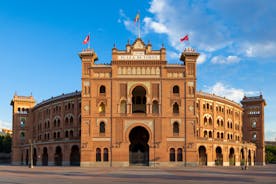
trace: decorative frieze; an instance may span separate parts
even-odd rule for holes
[[[111,73],[107,72],[96,72],[98,73],[94,73],[93,77],[96,78],[110,78],[111,77]]]
[[[160,68],[158,67],[119,67],[118,70],[118,75],[146,75],[148,76],[153,75],[157,76],[156,75],[160,76]]]
[[[168,74],[167,72],[167,77],[170,78],[184,78],[184,73],[182,72],[169,72]]]

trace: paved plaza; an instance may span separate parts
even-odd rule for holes
[[[25,166],[0,166],[0,183],[3,184],[67,184],[116,183],[164,183],[168,184],[179,183],[207,183],[211,184],[216,183],[249,183],[247,184],[256,183],[276,183],[276,165],[268,165],[263,167],[259,166],[254,167],[250,167],[246,170],[243,170],[239,167],[222,167],[178,168],[154,168],[140,167],[118,168],[91,168],[69,167],[39,167],[29,168]]]

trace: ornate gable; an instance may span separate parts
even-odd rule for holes
[[[139,38],[137,38],[134,42],[132,46],[132,47],[133,50],[140,49],[138,50],[142,49],[146,49],[146,46],[144,42]]]

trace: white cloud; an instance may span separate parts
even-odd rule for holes
[[[242,89],[237,89],[224,84],[220,82],[218,82],[212,86],[208,87],[206,87],[206,90],[208,93],[215,94],[222,97],[226,97],[226,98],[234,101],[238,103],[240,102],[245,95],[252,95],[257,94],[257,92],[251,91],[246,91]]]
[[[120,23],[124,24],[124,25],[128,31],[129,31],[133,34],[137,34],[137,30],[135,24],[133,20],[129,20],[131,19],[127,16],[126,15],[122,9],[120,9],[119,12],[119,16],[120,16],[117,22]]]
[[[242,59],[237,56],[231,56],[231,55],[226,57],[222,56],[216,56],[211,59],[211,62],[214,64],[230,64],[237,63]]]
[[[249,44],[251,43],[244,43],[242,46],[241,44],[241,49],[245,54],[248,57],[268,57],[275,56],[276,46],[276,42],[268,42],[264,43],[255,43]]]
[[[211,58],[212,53],[218,51],[223,59],[214,57],[214,61],[218,63],[233,63],[238,62],[242,59],[249,57],[276,57],[276,36],[275,38],[276,26],[273,12],[276,7],[276,2],[269,1],[245,0],[241,2],[240,0],[224,1],[219,0],[205,1],[198,1],[194,0],[188,1],[160,0],[150,0],[148,12],[152,15],[145,17],[141,23],[142,35],[150,33],[165,34],[169,44],[175,51],[181,53],[187,45],[180,42],[179,39],[189,33],[189,44],[201,53],[204,52]],[[127,30],[131,31],[133,34],[137,34],[135,27],[131,20],[120,10],[120,22],[124,24]],[[203,63],[206,59],[203,54],[199,59],[199,63]],[[264,34],[264,27],[267,32]],[[233,15],[233,9],[236,9]]]
[[[143,21],[145,24],[145,26],[146,30],[150,29],[157,33],[161,34],[162,33],[168,33],[168,31],[167,27],[163,24],[159,22],[154,21],[150,18],[149,17],[145,17]]]
[[[197,64],[201,64],[205,62],[207,58],[207,55],[204,53],[200,53],[200,55],[198,59],[197,60]]]
[[[169,58],[170,59],[179,59],[180,58],[180,54],[175,52],[169,51],[168,50],[167,55]]]
[[[0,120],[0,130],[2,128],[6,128],[11,129],[12,125],[11,122],[7,122],[7,121]]]

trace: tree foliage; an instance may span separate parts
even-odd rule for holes
[[[268,145],[267,144],[265,151],[266,149],[266,162],[268,163],[272,163],[276,162],[276,146]]]
[[[11,148],[12,140],[11,136],[8,134],[3,136],[2,134],[0,137],[0,152],[9,153],[11,152]]]

